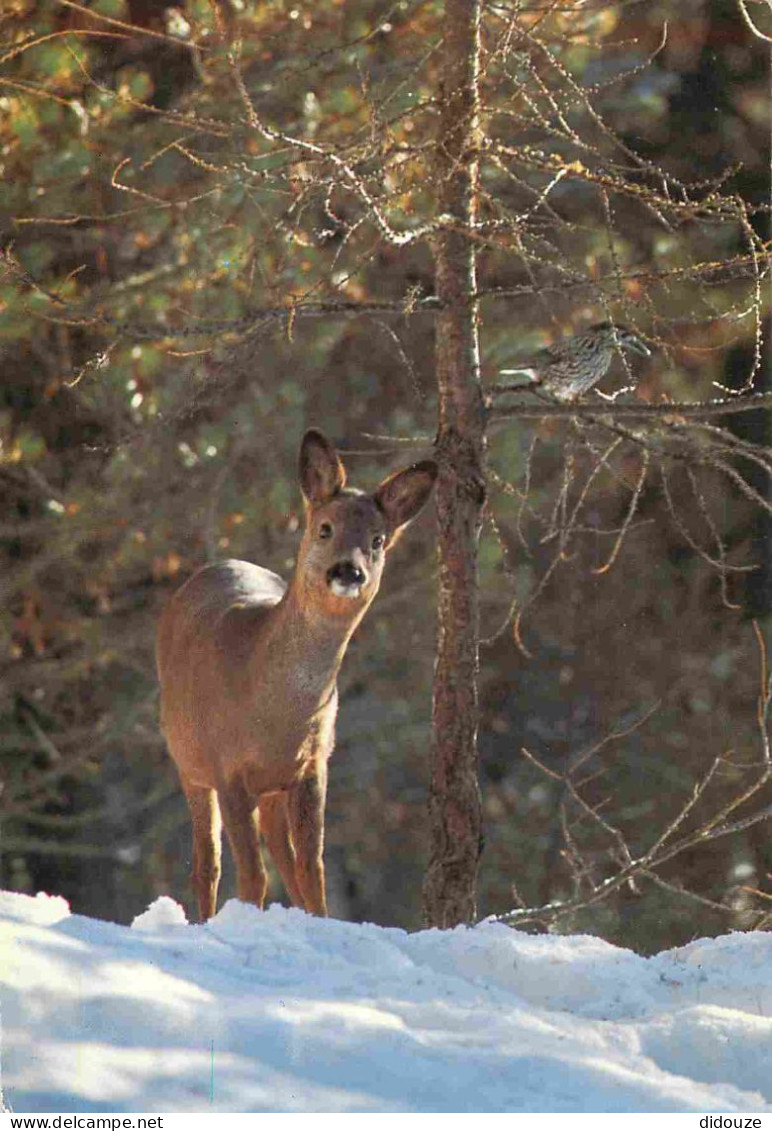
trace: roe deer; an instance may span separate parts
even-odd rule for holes
[[[177,591],[160,620],[157,648],[162,726],[190,808],[193,827],[192,883],[202,921],[214,915],[220,874],[221,826],[223,821],[236,864],[238,899],[263,906],[268,882],[258,846],[261,833],[294,905],[321,916],[327,914],[322,854],[327,763],[333,749],[337,698],[336,678],[350,638],[378,590],[386,551],[429,499],[438,470],[434,462],[422,462],[391,475],[370,495],[345,487],[346,472],[335,449],[319,431],[311,430],[303,438],[299,455],[299,477],[305,504],[306,524],[293,577],[288,585],[271,571],[243,561],[230,560],[202,567]]]

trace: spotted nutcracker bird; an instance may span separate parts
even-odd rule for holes
[[[521,373],[528,379],[527,383],[502,383],[494,385],[490,391],[494,395],[538,385],[557,400],[566,403],[574,401],[590,390],[605,376],[616,350],[628,350],[648,357],[651,351],[639,337],[626,327],[608,322],[601,322],[580,333],[561,340],[540,350],[513,367],[501,371],[502,377]]]

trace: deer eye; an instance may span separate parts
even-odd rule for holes
[[[382,549],[385,543],[385,539],[383,535],[379,534],[373,537],[372,542],[372,549],[375,551]]]
[[[323,521],[319,526],[318,535],[320,539],[328,539],[332,537],[333,531],[331,523],[327,521]]]

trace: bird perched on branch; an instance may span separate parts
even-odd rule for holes
[[[616,350],[628,350],[648,357],[651,351],[637,335],[626,327],[609,322],[601,322],[582,332],[559,341],[538,351],[515,366],[501,371],[502,376],[521,374],[527,378],[526,383],[498,383],[489,390],[495,395],[537,385],[561,402],[568,403],[577,399],[594,387],[605,376]]]

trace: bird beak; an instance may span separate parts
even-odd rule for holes
[[[627,344],[629,349],[643,356],[651,356],[651,351],[645,343],[637,338],[629,340]]]

